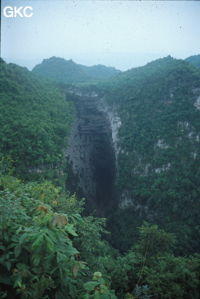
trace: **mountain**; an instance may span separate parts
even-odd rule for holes
[[[83,66],[79,65],[88,76],[92,78],[90,79],[97,80],[101,80],[110,78],[117,75],[118,74],[122,72],[113,67],[109,67],[99,64],[100,65],[96,65],[89,67],[87,66]]]
[[[89,67],[79,64],[77,64],[71,60],[66,60],[62,58],[55,57],[51,57],[51,58],[42,60],[42,63],[35,66],[32,71],[35,73],[39,74],[50,79],[64,83],[79,83],[92,82],[106,79],[114,76],[120,73],[120,71],[112,67],[108,67],[101,65],[97,65]]]
[[[7,159],[11,159],[14,163],[16,174],[24,179],[34,179],[42,176],[51,178],[56,177],[63,177],[59,173],[63,168],[63,150],[67,145],[67,138],[73,113],[71,104],[67,102],[64,95],[57,89],[45,80],[42,80],[33,73],[24,68],[18,66],[14,64],[6,64],[1,58],[0,65],[0,125],[1,129],[0,136],[0,155]]]
[[[185,59],[185,60],[194,66],[198,68],[200,68],[200,55],[195,55],[191,56]]]
[[[113,110],[119,125],[113,129],[118,130],[117,149],[117,176],[116,185],[120,209],[110,221],[117,246],[123,250],[133,243],[133,227],[137,227],[145,220],[156,223],[177,234],[184,250],[195,251],[199,245],[197,239],[200,239],[200,225],[198,213],[200,209],[200,166],[200,72],[188,63],[182,60],[176,60],[169,56],[152,62],[143,67],[133,69],[123,73],[109,82],[104,86],[107,102]],[[124,237],[119,239],[119,234]]]

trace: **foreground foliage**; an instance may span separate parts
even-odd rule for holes
[[[110,247],[107,242],[102,239],[102,234],[105,233],[103,220],[91,216],[87,217],[81,216],[84,202],[76,200],[75,196],[64,195],[61,189],[57,188],[47,181],[39,184],[32,182],[25,184],[14,177],[3,174],[0,179],[0,228],[1,232],[0,243],[0,276],[1,298],[59,298],[111,299],[118,298],[152,298],[198,298],[200,259],[198,255],[187,257],[176,257],[173,253],[175,246],[175,236],[160,229],[155,225],[144,224],[139,230],[140,239],[133,246],[130,251],[122,255]],[[93,281],[89,280],[93,275]]]
[[[20,298],[64,298],[66,292],[73,297],[79,283],[79,277],[82,268],[85,268],[85,264],[78,259],[78,251],[73,245],[73,237],[77,236],[74,226],[75,218],[79,221],[79,215],[68,216],[64,210],[63,213],[57,212],[59,204],[57,200],[60,191],[47,182],[40,185],[33,183],[25,185],[20,183],[20,181],[11,177],[2,177],[1,182],[1,221],[1,262],[3,273],[1,273],[1,283],[3,283],[7,298],[15,298],[16,294],[20,294]]]

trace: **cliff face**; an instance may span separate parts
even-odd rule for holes
[[[114,191],[114,187],[116,172],[117,144],[117,132],[120,122],[116,115],[106,104],[103,98],[94,91],[87,91],[83,89],[72,88],[67,91],[71,95],[76,108],[76,116],[73,124],[69,141],[69,145],[66,154],[71,165],[72,170],[76,183],[74,184],[75,190],[88,199],[88,205],[89,209],[96,209],[99,215],[104,215],[116,202]]]
[[[66,87],[67,98],[71,98],[74,103],[76,114],[73,124],[66,154],[72,170],[68,185],[71,186],[71,190],[86,198],[88,211],[95,210],[99,216],[111,216],[110,222],[112,234],[116,236],[116,246],[120,248],[121,244],[117,244],[119,232],[130,246],[133,239],[133,231],[130,227],[137,227],[145,220],[158,224],[179,235],[185,245],[188,237],[194,243],[192,247],[198,246],[195,242],[195,235],[199,235],[199,216],[197,212],[199,208],[200,184],[199,168],[200,162],[200,149],[199,145],[200,135],[200,71],[184,61],[167,57],[148,64],[144,67],[129,70],[103,85],[83,87]],[[188,234],[182,232],[182,226],[185,226]],[[195,229],[190,229],[195,225]]]
[[[118,174],[116,178],[120,211],[120,224],[121,234],[131,241],[133,232],[129,229],[135,220],[135,226],[146,220],[160,225],[180,236],[181,241],[189,247],[198,247],[198,242],[195,243],[196,235],[200,236],[198,212],[200,208],[200,175],[200,143],[200,71],[184,61],[168,57],[148,64],[144,67],[131,70],[120,75],[112,83],[106,99],[108,103],[117,107],[117,112],[121,122],[120,128],[118,132],[118,155],[117,162]],[[117,227],[116,218],[112,230]],[[186,243],[187,238],[191,240],[190,244]],[[188,233],[183,233],[184,226]]]

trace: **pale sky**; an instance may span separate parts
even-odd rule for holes
[[[184,58],[196,54],[200,54],[200,2],[195,1],[93,1],[49,0],[2,0],[2,11],[5,6],[33,6],[33,16],[30,18],[6,18],[2,12],[1,19],[1,56],[7,62],[13,62],[31,69],[34,65],[39,63],[44,59],[55,56],[73,60],[78,63],[89,65],[102,64],[115,67],[119,69],[123,70],[142,65],[152,60],[170,55],[176,58]]]

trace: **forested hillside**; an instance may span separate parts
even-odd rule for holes
[[[51,84],[46,81],[39,78],[26,69],[13,64],[7,64],[1,59],[0,66],[0,119],[1,135],[0,152],[4,157],[13,160],[16,174],[20,177],[29,180],[41,177],[52,178],[61,177],[64,166],[64,151],[67,146],[67,138],[71,121],[73,117],[73,112],[72,105],[65,99],[65,95]]]
[[[141,224],[144,219],[157,223],[166,229],[177,234],[178,240],[179,252],[195,252],[199,249],[200,231],[199,213],[200,209],[200,174],[200,112],[199,108],[200,86],[200,72],[182,60],[177,60],[167,57],[148,64],[144,67],[133,69],[118,76],[109,87],[107,101],[116,107],[121,121],[121,126],[119,130],[118,151],[118,178],[116,184],[118,191],[119,203],[122,208],[115,218],[119,219],[118,225],[114,224],[113,230],[116,231],[116,242],[119,248],[124,249],[133,242],[134,237],[133,228]],[[119,229],[125,241],[118,240],[118,233]]]
[[[95,82],[100,80],[104,80],[116,75],[121,72],[113,67],[108,67],[101,65],[97,65],[89,67],[84,65],[78,64],[71,60],[66,60],[62,58],[55,57],[51,57],[51,58],[43,60],[41,64],[36,65],[33,69],[33,72],[41,75],[50,79],[60,82],[68,84],[73,83],[84,83]]]
[[[200,257],[199,250],[200,228],[199,216],[200,180],[200,71],[185,61],[167,57],[150,63],[143,67],[129,70],[94,86],[89,77],[87,87],[78,85],[67,85],[69,78],[82,78],[72,71],[61,77],[57,76],[55,67],[47,74],[51,81],[16,65],[0,61],[0,141],[0,298],[17,299],[161,299],[199,299],[199,289]],[[98,217],[99,211],[87,209],[93,198],[83,199],[67,190],[67,185],[71,191],[80,181],[89,186],[98,185],[99,195],[94,200],[102,202],[94,206],[101,209],[101,215],[105,210],[107,219]],[[104,68],[94,67],[95,77],[105,77]],[[72,166],[65,160],[70,151]],[[70,176],[71,187],[65,183]],[[104,187],[110,190],[99,190]],[[100,198],[104,193],[106,198]]]
[[[191,56],[185,59],[185,60],[194,66],[198,68],[200,68],[200,55],[195,55]]]

